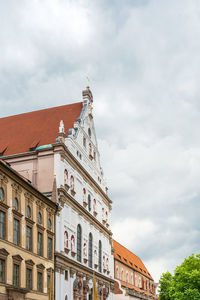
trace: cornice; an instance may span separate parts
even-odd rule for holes
[[[90,275],[92,279],[93,278],[93,274],[95,274],[96,279],[100,279],[105,281],[109,281],[110,283],[114,283],[115,281],[114,279],[107,277],[104,275],[91,269],[86,266],[85,266],[80,263],[65,256],[61,253],[59,252],[55,252],[55,263],[57,263],[57,262],[56,258],[58,257],[59,258],[65,262],[73,266],[73,268],[78,268],[76,269],[80,272],[84,272],[83,271],[88,274],[85,275]]]

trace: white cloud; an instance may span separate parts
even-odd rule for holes
[[[181,0],[158,1],[154,0],[139,0],[125,1],[122,6],[120,1],[63,0],[27,1],[22,0],[15,3],[10,0],[0,3],[0,24],[2,29],[0,35],[0,102],[2,116],[81,100],[81,90],[86,84],[86,74],[91,78],[91,85],[94,96],[94,111],[97,134],[105,175],[108,179],[109,187],[113,203],[113,211],[114,237],[134,251],[146,264],[150,272],[158,279],[159,274],[167,269],[171,270],[188,255],[199,250],[199,223],[200,189],[199,185],[200,169],[200,141],[199,137],[200,117],[199,86],[200,42],[199,38],[200,26],[199,20],[200,4],[198,0],[191,1]]]

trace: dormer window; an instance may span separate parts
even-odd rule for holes
[[[88,128],[88,135],[91,139],[91,130],[92,129]]]

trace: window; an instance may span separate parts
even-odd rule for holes
[[[43,237],[42,233],[38,232],[38,255],[42,256],[43,246],[43,242],[42,241]]]
[[[42,216],[40,212],[38,214],[38,223],[41,224],[42,222]]]
[[[65,280],[68,280],[68,272],[69,271],[65,270]]]
[[[88,210],[91,211],[91,197],[89,193],[88,196]]]
[[[119,275],[119,270],[117,266],[116,269],[116,278],[119,279],[118,277]]]
[[[31,251],[32,249],[32,228],[28,226],[26,228],[26,246],[27,250]]]
[[[13,285],[15,286],[19,286],[19,265],[15,264],[13,266]]]
[[[81,251],[82,249],[82,235],[80,223],[77,227],[77,259],[80,263],[82,259]]]
[[[88,128],[88,134],[91,139],[91,130],[92,129]]]
[[[20,239],[20,227],[19,229],[20,225],[19,220],[15,219],[14,220],[14,236],[13,241],[15,245],[19,245]]]
[[[4,192],[3,188],[0,188],[0,201],[4,201]]]
[[[27,212],[27,217],[30,218],[31,216],[31,209],[29,205],[27,205],[26,214]]]
[[[83,146],[86,147],[86,139],[87,138],[83,137]]]
[[[93,266],[93,256],[92,258],[93,250],[92,239],[92,235],[90,232],[89,237],[88,252],[88,264],[91,269]]]
[[[98,271],[101,272],[102,272],[102,244],[100,240],[99,242],[99,251],[98,255],[99,253],[98,262]]]
[[[26,268],[26,288],[30,290],[32,289],[32,269]]]
[[[48,237],[48,259],[52,259],[52,238]]]
[[[4,259],[0,259],[0,283],[4,283],[5,281],[5,260]]]
[[[5,212],[1,211],[0,212],[0,237],[1,239],[5,239]]]
[[[51,230],[52,228],[52,224],[50,219],[48,219],[48,229]]]
[[[43,275],[42,277],[42,272],[37,272],[37,288],[38,292],[43,292],[43,277],[42,279]]]
[[[48,273],[47,278],[47,287],[48,293],[49,293],[51,281],[51,277]]]
[[[93,157],[94,155],[94,160],[96,160],[96,152],[94,150]]]
[[[17,212],[19,208],[19,206],[18,199],[15,197],[14,200],[14,207]]]

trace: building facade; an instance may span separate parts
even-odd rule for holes
[[[116,281],[115,284],[115,292],[114,300],[128,300],[149,299],[157,299],[156,292],[156,285],[152,277],[140,258],[123,246],[117,242],[118,241],[113,240],[114,252],[114,276]]]
[[[55,213],[57,209],[57,205],[38,191],[26,180],[15,171],[6,163],[0,160],[0,299],[4,300],[9,299],[49,299],[49,294],[53,297],[54,289],[53,285],[54,269],[54,234]]]
[[[21,174],[26,177],[43,193],[59,205],[56,217],[55,274],[55,295],[57,300],[66,299],[91,299],[93,274],[95,273],[100,299],[113,299],[114,279],[114,265],[112,244],[111,215],[112,203],[107,194],[108,190],[100,163],[100,159],[94,126],[92,110],[93,102],[93,95],[88,87],[83,92],[83,101],[73,104],[0,119],[0,151],[3,159],[7,161]],[[15,137],[14,140],[8,139],[2,130],[10,123],[10,135]]]

